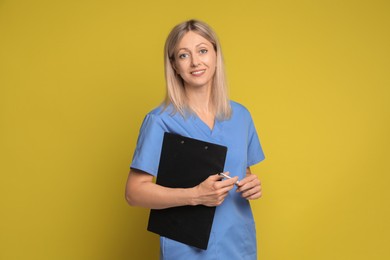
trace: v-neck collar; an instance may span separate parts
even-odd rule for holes
[[[214,120],[214,125],[212,129],[199,117],[195,114],[194,114],[191,116],[197,127],[201,129],[201,131],[205,133],[208,136],[214,136],[218,133],[220,128],[220,124],[219,120],[215,119]]]

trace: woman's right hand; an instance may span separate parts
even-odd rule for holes
[[[222,177],[217,174],[209,176],[205,181],[194,187],[194,190],[196,194],[194,200],[194,204],[197,205],[201,204],[207,206],[217,206],[221,205],[228,193],[234,186],[235,182],[238,180],[237,176],[230,179],[222,180],[221,182]],[[226,175],[229,175],[229,172],[225,172]]]

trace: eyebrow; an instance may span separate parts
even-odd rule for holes
[[[201,45],[207,45],[207,43],[204,43],[202,42],[198,44],[194,47],[199,47]],[[185,50],[189,51],[189,49],[187,48],[181,48],[176,51],[179,52],[181,50]]]

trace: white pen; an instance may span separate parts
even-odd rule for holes
[[[222,173],[218,173],[218,175],[225,177],[223,178],[231,179],[232,177],[225,174],[221,172]],[[236,186],[238,186],[239,181],[237,180],[235,183]]]

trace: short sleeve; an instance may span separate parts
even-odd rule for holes
[[[251,166],[260,162],[264,160],[265,158],[263,150],[261,146],[260,141],[253,122],[252,118],[249,113],[249,121],[248,134],[247,163],[247,167]]]
[[[163,123],[159,117],[155,115],[149,114],[145,117],[141,126],[138,138],[136,147],[130,168],[137,169],[148,173],[155,176],[157,175],[160,156],[164,133],[166,130]]]

